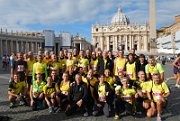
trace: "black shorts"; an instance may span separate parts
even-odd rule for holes
[[[175,67],[173,68],[174,74],[176,74],[180,73],[180,69],[179,69]]]
[[[56,93],[56,97],[57,95],[61,100],[68,97],[68,96],[65,95],[61,93]]]
[[[27,76],[27,78],[26,82],[28,85],[32,85],[32,76]]]

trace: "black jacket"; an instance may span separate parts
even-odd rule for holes
[[[104,60],[102,56],[100,57],[98,57],[98,65],[97,70],[98,74],[104,74],[104,70],[107,69],[109,69],[111,73],[112,71],[113,73],[113,66],[114,68],[113,64],[113,60],[112,62],[108,57],[107,60],[105,67],[104,66]]]
[[[106,100],[108,104],[109,103],[109,104],[113,102],[110,102],[112,100],[110,98],[112,94],[112,91],[109,84],[107,82],[103,82],[105,83],[105,88],[106,92],[109,92],[108,96],[106,96]],[[94,87],[94,93],[93,91],[95,104],[98,104],[99,102],[99,98],[98,91],[99,83],[101,82],[97,82]]]
[[[86,83],[82,82],[81,82],[78,86],[76,82],[72,82],[74,83],[71,83],[69,94],[68,99],[70,101],[75,101],[76,102],[80,100],[81,98],[83,101],[84,102],[88,101],[87,100],[88,94],[87,87]]]

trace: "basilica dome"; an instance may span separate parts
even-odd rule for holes
[[[128,17],[123,13],[121,8],[118,8],[118,12],[112,17],[111,24],[125,25],[128,25],[130,22]]]

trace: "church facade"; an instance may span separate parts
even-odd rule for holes
[[[115,16],[113,16],[110,24],[106,25],[96,24],[92,26],[92,44],[94,48],[99,48],[102,50],[110,50],[114,52],[119,51],[117,50],[122,49],[127,53],[132,49],[136,49],[136,52],[139,53],[144,53],[149,54],[151,51],[151,47],[152,43],[150,43],[150,28],[148,24],[147,23],[143,24],[136,24],[130,23],[128,16],[126,16],[123,12],[121,8],[118,8],[118,12],[113,15]]]

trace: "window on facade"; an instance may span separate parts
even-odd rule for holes
[[[122,45],[122,50],[125,50],[125,45]]]
[[[96,32],[98,32],[98,28],[96,28]]]
[[[137,44],[135,44],[134,47],[135,50],[137,50]]]
[[[113,45],[110,45],[110,50],[113,50]]]

